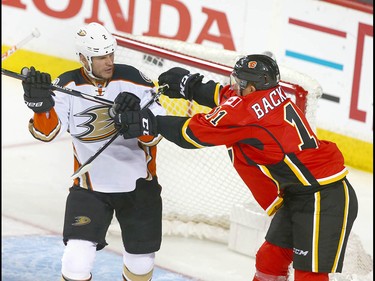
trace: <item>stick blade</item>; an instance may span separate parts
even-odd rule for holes
[[[73,180],[79,177],[88,171],[89,171],[92,165],[90,162],[89,164],[81,166],[71,177],[71,180]]]

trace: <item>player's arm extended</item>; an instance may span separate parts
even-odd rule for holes
[[[162,93],[170,98],[182,98],[188,100],[193,100],[202,105],[212,108],[219,104],[219,93],[222,87],[220,84],[211,80],[205,83],[202,82],[203,76],[198,73],[192,74],[187,70],[183,68],[179,67],[175,67],[163,73],[159,76],[158,81],[159,85],[169,85]]]
[[[138,137],[142,135],[161,135],[170,141],[181,147],[189,149],[200,148],[218,145],[231,145],[243,138],[243,127],[234,125],[229,114],[227,116],[226,111],[220,107],[216,107],[211,113],[205,114],[197,114],[192,117],[166,116],[155,116],[149,109],[145,109],[138,111],[128,111],[115,115],[114,120],[124,138],[126,139]],[[224,114],[215,115],[220,111]]]

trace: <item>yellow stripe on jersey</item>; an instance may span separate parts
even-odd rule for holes
[[[272,216],[283,204],[283,198],[278,196],[266,210],[267,214],[270,216]],[[258,165],[258,166],[262,172],[276,184],[277,189],[277,193],[280,194],[280,189],[279,184],[277,180],[273,178],[270,172],[266,166],[262,165]]]
[[[262,165],[257,164],[259,165],[258,166],[262,172],[276,184],[278,193],[280,193],[280,191],[279,184],[277,180],[273,178],[270,172],[266,166]]]
[[[219,105],[220,99],[219,92],[220,94],[220,89],[221,85],[218,83],[217,83],[215,88],[214,97],[214,101],[216,105]]]
[[[187,131],[187,128],[191,119],[190,117],[184,124],[182,128],[182,134],[184,139],[188,142],[194,146],[198,148],[203,148],[206,146],[203,146],[198,143],[189,137],[186,131]]]
[[[337,267],[338,263],[342,250],[343,243],[345,236],[347,224],[349,208],[349,193],[347,185],[345,181],[343,181],[344,194],[345,198],[344,214],[343,223],[341,230],[341,233],[338,248],[335,258],[333,266],[331,270],[332,273],[336,272]]]
[[[292,162],[290,158],[286,155],[284,159],[284,161],[289,167],[304,186],[309,186],[311,185],[307,179],[305,178],[303,174],[293,162]]]
[[[266,211],[268,215],[268,216],[272,216],[283,204],[283,198],[281,197],[277,197],[272,203],[266,210]]]
[[[320,200],[321,202],[320,192],[316,192],[314,195],[315,199],[314,213],[313,224],[313,229],[312,250],[312,272],[319,272],[318,262],[319,262],[318,258],[319,250],[318,252],[319,242],[320,221]]]
[[[324,185],[332,183],[340,180],[344,178],[349,172],[346,167],[343,170],[336,174],[325,178],[318,179],[316,180],[320,183],[318,184]]]

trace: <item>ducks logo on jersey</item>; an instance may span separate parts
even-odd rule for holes
[[[82,132],[78,134],[72,135],[77,138],[83,142],[95,142],[104,140],[110,138],[117,131],[114,125],[114,120],[108,115],[109,108],[106,106],[94,106],[76,114],[75,113],[75,117],[82,117],[82,123],[77,125],[78,128],[82,128]]]

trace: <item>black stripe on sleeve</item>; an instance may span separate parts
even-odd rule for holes
[[[194,146],[188,142],[184,139],[182,133],[182,129],[184,124],[189,118],[189,117],[167,116],[156,116],[158,132],[159,133],[168,140],[183,148],[191,149],[196,148],[198,148]]]

